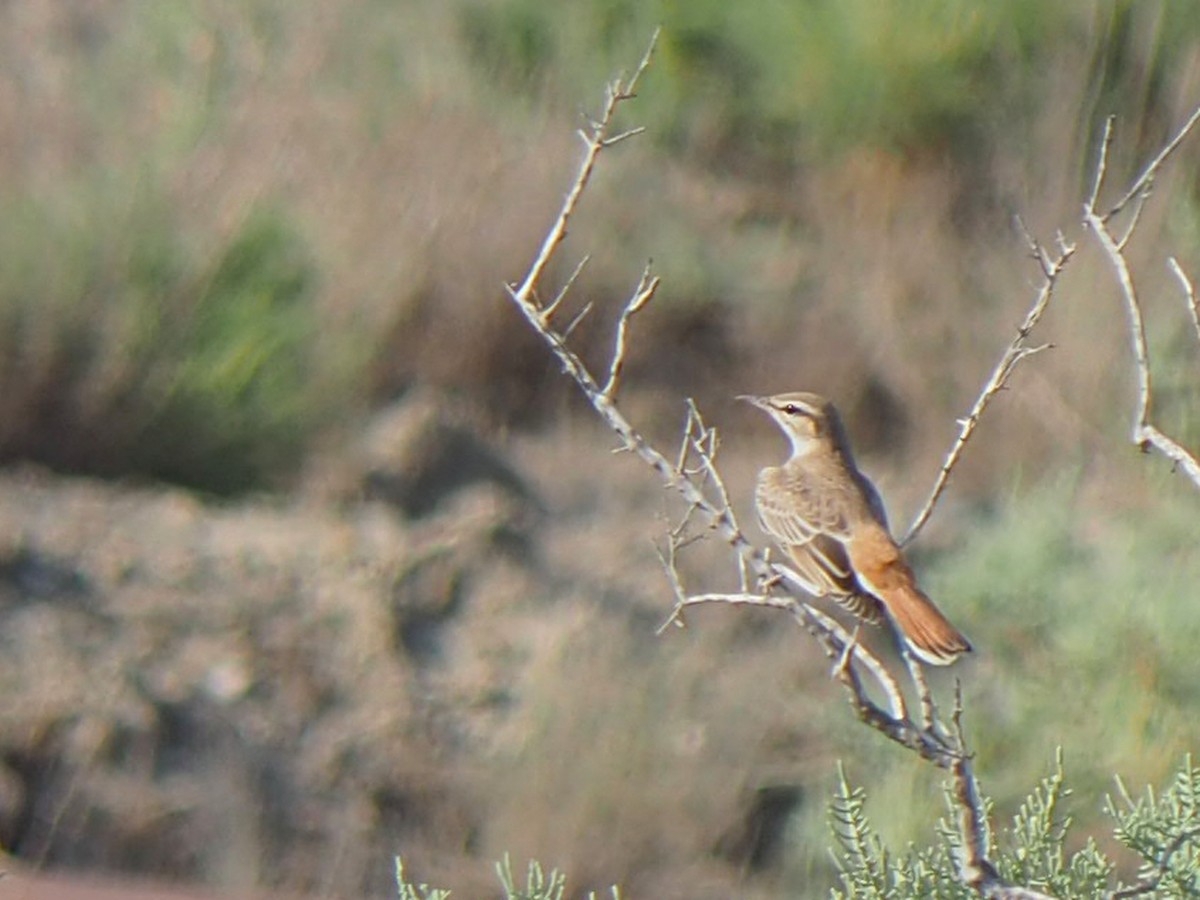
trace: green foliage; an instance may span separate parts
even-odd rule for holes
[[[216,257],[210,271],[202,272],[192,295],[160,294],[153,299],[153,343],[145,348],[156,375],[156,409],[143,425],[140,467],[160,477],[224,492],[242,490],[295,466],[316,413],[309,393],[315,323],[309,305],[314,274],[302,243],[279,214],[263,211],[249,219]]]
[[[947,790],[948,818],[939,823],[937,843],[923,848],[910,844],[903,853],[891,854],[874,830],[865,811],[866,797],[861,787],[852,787],[840,765],[837,786],[829,807],[830,825],[841,887],[831,893],[836,898],[969,898],[977,895],[959,881],[957,865],[960,849],[955,804]],[[1067,850],[1072,817],[1062,809],[1072,794],[1065,784],[1061,750],[1052,773],[1040,782],[1021,805],[1010,825],[989,842],[989,855],[1004,881],[1062,898],[1093,898],[1109,891],[1116,866],[1090,837],[1074,853]],[[1109,798],[1107,811],[1116,821],[1114,836],[1143,860],[1138,876],[1148,882],[1162,872],[1158,887],[1166,897],[1200,897],[1200,770],[1194,769],[1189,755],[1170,787],[1157,797],[1148,789],[1145,798],[1134,803],[1123,790],[1121,807]]]
[[[830,828],[842,853],[834,857],[850,896],[881,894],[886,891],[890,866],[887,852],[880,837],[871,827],[865,812],[865,789],[850,785],[843,766],[839,760],[836,792],[829,809]]]
[[[968,662],[963,679],[966,720],[976,761],[1001,818],[1014,817],[1029,794],[1030,774],[1043,768],[1046,749],[1060,745],[1077,796],[1102,798],[1117,770],[1136,783],[1162,783],[1185,753],[1200,745],[1200,722],[1194,713],[1200,700],[1200,623],[1195,614],[1195,585],[1200,577],[1200,533],[1195,494],[1165,468],[1122,483],[1119,503],[1077,476],[1048,479],[1018,489],[989,508],[953,521],[952,545],[935,553],[916,553],[914,563],[927,590],[979,644],[977,658]],[[936,771],[898,753],[885,741],[863,741],[859,725],[833,704],[819,713],[821,733],[837,746],[850,772],[871,771],[872,824],[889,847],[900,847],[924,834],[940,808]],[[801,809],[792,825],[801,858],[792,862],[797,882],[819,872],[827,825],[822,810]],[[1109,825],[1098,802],[1071,808],[1074,833],[1099,834]],[[949,686],[934,672],[933,688],[945,702]],[[1112,427],[1118,439],[1124,435],[1124,415]],[[1084,863],[1080,857],[1063,863],[1065,868]],[[833,778],[820,789],[837,791]]]
[[[505,900],[563,900],[567,877],[555,868],[546,873],[538,861],[530,861],[527,868],[524,888],[519,886],[513,874],[510,857],[506,854],[496,865],[496,872],[505,893]],[[400,900],[447,900],[451,894],[450,890],[432,888],[425,884],[414,885],[404,880],[403,861],[397,856],[395,860],[395,878]],[[612,900],[621,900],[617,886],[610,888]],[[595,893],[588,893],[589,900],[595,900]]]
[[[1135,801],[1118,778],[1119,800],[1106,797],[1106,810],[1116,821],[1115,835],[1119,841],[1144,860],[1138,876],[1149,879],[1161,870],[1160,888],[1169,896],[1200,897],[1200,769],[1194,767],[1190,753],[1169,787],[1156,796],[1148,786],[1143,796]]]
[[[296,467],[307,437],[327,412],[314,347],[318,334],[312,304],[316,276],[309,250],[280,209],[257,209],[223,243],[206,252],[171,212],[167,199],[149,178],[130,184],[125,178],[97,173],[73,187],[11,198],[0,224],[0,251],[7,265],[0,272],[0,383],[3,387],[0,457],[33,459],[61,469],[104,474],[141,474],[225,494],[279,481]]]
[[[1033,73],[1062,49],[1062,34],[1100,27],[1104,32],[1093,61],[1107,115],[1119,85],[1137,85],[1161,104],[1162,85],[1198,25],[1186,4],[1158,5],[1153,13],[1124,3],[1121,15],[1022,0],[984,5],[963,0],[924,0],[896,5],[864,0],[815,0],[738,4],[709,0],[663,0],[642,4],[609,0],[559,6],[528,0],[465,3],[460,12],[461,31],[475,65],[504,90],[546,95],[575,104],[588,88],[630,62],[656,23],[663,27],[657,59],[643,100],[660,139],[715,162],[794,162],[798,153],[834,158],[859,145],[896,150],[934,149],[977,154],[980,136],[994,134],[995,110],[1003,110],[1007,129],[1013,132],[1016,120],[1041,108]],[[1145,69],[1135,79],[1128,70],[1134,65]]]
[[[547,875],[537,861],[530,861],[527,871],[525,889],[519,888],[512,873],[510,857],[506,854],[502,861],[496,864],[497,874],[504,888],[508,900],[562,900],[566,882],[565,876],[558,869],[552,869]]]
[[[396,856],[394,861],[395,865],[395,879],[398,891],[399,900],[446,900],[450,897],[451,891],[442,889],[433,888],[424,883],[417,885],[407,882],[404,877],[403,863],[401,857]]]

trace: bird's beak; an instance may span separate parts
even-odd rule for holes
[[[738,395],[735,399],[747,402],[762,409],[766,409],[766,398],[752,395]]]

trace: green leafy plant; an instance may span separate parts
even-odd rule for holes
[[[282,482],[298,463],[308,439],[329,406],[321,395],[326,379],[315,349],[320,335],[314,308],[316,268],[307,245],[284,210],[268,206],[251,211],[239,227],[204,250],[198,237],[171,209],[163,187],[152,180],[130,186],[123,177],[94,174],[61,193],[32,192],[9,202],[10,215],[0,226],[0,253],[9,263],[0,275],[0,459],[23,458],[75,473],[146,476],[224,494]]]
[[[496,864],[495,869],[505,893],[506,900],[563,900],[566,884],[566,876],[555,868],[547,873],[537,861],[530,861],[527,868],[524,887],[519,886],[513,873],[510,856],[506,853],[502,860]],[[402,860],[398,855],[395,859],[395,876],[400,900],[447,900],[451,894],[450,890],[433,888],[426,884],[413,884],[405,880]],[[610,889],[612,900],[621,900],[618,887],[614,886]],[[590,900],[595,900],[596,896],[593,891],[587,895]]]
[[[1107,798],[1106,811],[1115,821],[1114,838],[1141,859],[1137,883],[1112,885],[1116,865],[1090,836],[1078,850],[1068,852],[1072,816],[1064,808],[1072,793],[1066,784],[1060,750],[1053,771],[1038,784],[1020,806],[1010,825],[998,834],[987,836],[1001,878],[1061,898],[1151,895],[1200,898],[1200,772],[1188,755],[1169,787],[1157,795],[1148,787],[1145,796],[1134,802],[1118,778],[1119,799]],[[963,881],[958,868],[961,849],[959,831],[947,818],[938,822],[936,842],[923,848],[911,843],[903,852],[891,852],[873,827],[866,812],[866,791],[852,784],[841,766],[829,810],[830,830],[834,839],[833,852],[841,886],[831,892],[835,898],[969,898],[977,895]],[[958,813],[953,797],[946,796],[950,818]]]
[[[1143,858],[1138,877],[1146,884],[1156,880],[1159,886],[1168,896],[1200,897],[1200,768],[1194,767],[1190,753],[1169,787],[1157,795],[1148,787],[1141,798],[1134,800],[1118,777],[1118,798],[1106,797],[1106,810],[1116,821],[1115,834],[1118,840]]]
[[[316,412],[309,393],[312,347],[316,329],[309,302],[315,274],[302,243],[280,214],[264,210],[247,220],[189,292],[157,299],[154,345],[144,348],[155,378],[148,386],[154,407],[143,425],[142,468],[166,479],[224,492],[246,489],[297,463]]]
[[[403,861],[398,855],[395,859],[395,879],[397,886],[399,900],[447,900],[452,892],[443,889],[433,888],[423,883],[415,885],[405,880]]]

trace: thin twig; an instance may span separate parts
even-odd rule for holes
[[[699,410],[692,398],[688,398],[687,403],[689,410],[690,421],[694,422],[702,435],[707,435],[707,447],[703,439],[693,439],[693,449],[699,457],[705,478],[716,492],[718,507],[724,511],[732,528],[740,533],[741,529],[735,513],[726,484],[716,465],[716,457],[719,444],[718,434],[715,428],[706,428]],[[748,590],[750,580],[746,558],[738,553],[735,557],[740,587],[743,592]]]
[[[1085,204],[1085,209],[1095,209],[1103,181],[1106,175],[1108,153],[1112,142],[1115,124],[1115,116],[1110,114],[1105,120],[1105,124],[1098,150],[1097,161],[1094,169],[1092,186]]]
[[[1059,276],[1074,254],[1077,246],[1059,237],[1058,255],[1052,258],[1041,244],[1035,240],[1018,220],[1030,249],[1043,274],[1042,283],[1013,340],[1004,352],[965,418],[958,420],[959,432],[939,471],[929,495],[900,543],[902,547],[910,544],[927,522],[946,487],[952,473],[991,399],[1004,388],[1017,365],[1024,359],[1052,346],[1048,344],[1033,346],[1026,344],[1027,338],[1042,317],[1053,295]]]
[[[628,130],[612,137],[604,139],[603,144],[605,148],[610,147],[624,140],[641,134],[645,131],[644,127],[640,126]]]
[[[1141,220],[1141,216],[1147,205],[1150,195],[1150,186],[1147,187],[1135,197],[1135,205],[1121,236],[1115,240],[1118,248],[1123,252]]]
[[[574,331],[577,327],[592,310],[594,306],[594,301],[588,301],[581,309],[562,332],[562,340],[565,341]]]
[[[653,297],[660,283],[660,277],[651,275],[650,264],[647,263],[637,289],[622,311],[618,323],[608,378],[601,392],[604,397],[611,401],[614,397],[619,385],[619,381],[624,361],[629,323],[633,316],[645,307]]]
[[[590,260],[590,254],[585,254],[576,266],[572,273],[560,289],[552,302],[546,305],[542,312],[543,318],[548,324],[583,270]]]
[[[1148,347],[1143,314],[1131,272],[1123,251],[1123,243],[1115,239],[1108,225],[1115,213],[1133,197],[1148,193],[1157,169],[1200,119],[1200,107],[1172,140],[1145,169],[1134,185],[1114,207],[1102,213],[1095,208],[1095,201],[1104,179],[1107,147],[1111,139],[1111,121],[1107,124],[1101,153],[1098,159],[1093,191],[1084,210],[1085,221],[1100,245],[1115,274],[1125,309],[1138,382],[1138,387],[1131,436],[1132,442],[1144,451],[1153,447],[1182,469],[1195,486],[1200,487],[1200,460],[1178,442],[1151,424],[1152,382]],[[1176,273],[1183,283],[1190,307],[1194,307],[1190,283],[1179,269]]]
[[[1103,219],[1107,221],[1122,210],[1135,196],[1149,189],[1158,171],[1166,160],[1181,144],[1200,120],[1200,107],[1196,108],[1188,119],[1175,135],[1147,165],[1125,193],[1109,210]],[[1103,169],[1097,169],[1096,187],[1088,206],[1093,206],[1099,190],[1099,184],[1103,177]],[[1106,142],[1111,131],[1113,117],[1109,117],[1109,124],[1106,128]]]
[[[1197,335],[1197,339],[1200,340],[1200,311],[1193,283],[1174,256],[1168,258],[1168,265],[1176,278],[1180,283],[1191,319]]]
[[[536,307],[534,292],[558,246],[565,237],[568,223],[589,181],[599,153],[608,146],[607,135],[618,107],[621,103],[634,97],[637,83],[650,63],[660,32],[656,29],[640,62],[627,83],[617,79],[608,89],[604,108],[599,120],[591,124],[591,134],[584,134],[586,151],[576,176],[559,212],[525,277],[519,286],[510,289],[515,300]],[[542,321],[543,327],[549,321]]]

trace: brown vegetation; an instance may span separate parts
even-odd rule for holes
[[[751,897],[822,882],[824,844],[801,824],[821,821],[832,758],[847,755],[842,708],[821,663],[770,616],[704,611],[689,631],[652,638],[671,601],[650,541],[661,533],[659,489],[594,426],[504,297],[502,283],[522,271],[558,205],[579,147],[571,133],[592,94],[517,96],[473,71],[453,3],[403,4],[208,4],[169,22],[121,0],[79,5],[33,0],[0,9],[0,203],[44,205],[49,219],[113,238],[105,260],[119,273],[138,186],[168,198],[168,229],[205,261],[262,205],[283,209],[310,249],[315,272],[314,405],[327,413],[296,470],[277,473],[293,493],[214,506],[183,490],[77,480],[14,465],[0,483],[0,842],[32,867],[94,868],[200,880],[234,889],[273,885],[340,896],[390,893],[390,854],[401,851],[414,875],[474,897],[494,888],[487,862],[507,851],[563,867],[582,890],[620,882],[628,897]],[[745,162],[728,135],[687,149],[643,139],[614,156],[570,234],[569,251],[594,254],[576,292],[599,301],[627,297],[647,256],[665,278],[657,298],[630,343],[624,398],[653,438],[676,436],[688,394],[729,434],[724,470],[745,510],[755,469],[776,454],[775,439],[732,395],[805,387],[836,397],[899,522],[919,504],[963,413],[1027,305],[1039,275],[1010,219],[1018,211],[1041,239],[1077,221],[1095,127],[1114,97],[1127,99],[1112,165],[1117,175],[1194,105],[1200,74],[1195,48],[1174,58],[1167,82],[1132,64],[1119,91],[1100,92],[1116,56],[1098,3],[1034,82],[1021,129],[984,106],[972,154],[948,143],[855,146],[825,157]],[[981,518],[1054,471],[1071,471],[1080,545],[1101,555],[1125,537],[1096,510],[1138,509],[1160,495],[1123,448],[1134,395],[1120,306],[1094,249],[1084,248],[1043,328],[1056,347],[1027,368],[984,425],[922,550],[960,549]],[[121,419],[108,386],[128,383],[129,324],[119,283],[93,286],[72,306],[73,247],[8,246],[3,267],[48,257],[25,329],[0,334],[0,458],[50,462],[27,448],[69,446],[78,471],[128,471],[88,464],[91,437]],[[1164,177],[1130,252],[1156,323],[1149,338],[1165,369],[1162,415],[1195,438],[1193,344],[1177,340],[1190,326],[1157,252],[1164,235],[1196,274],[1196,147]],[[1146,699],[1164,692],[1162,635],[1140,622],[1128,651],[1142,679],[1132,702],[1157,775],[1192,732],[1162,733]],[[1000,725],[1029,708],[1003,688],[1006,657],[1050,659],[1055,648],[1033,619],[997,624],[982,680]],[[604,360],[614,313],[596,313],[576,333],[585,357]],[[910,772],[884,803],[901,811],[937,790]],[[1154,30],[1136,22],[1125,47],[1138,61],[1154,54]],[[58,340],[81,318],[87,353]],[[995,760],[1013,751],[1002,736],[981,752]],[[144,45],[163,54],[145,78]],[[1118,763],[1141,758],[1113,740]]]

